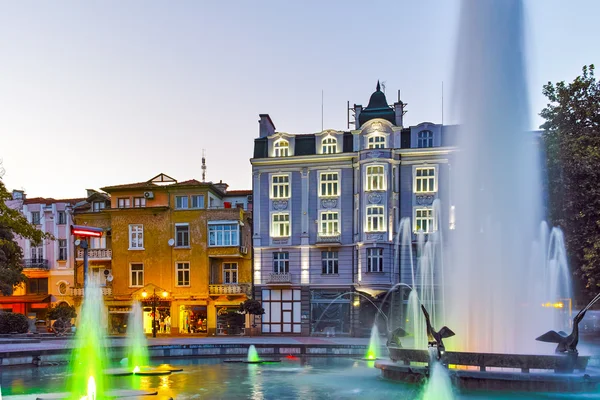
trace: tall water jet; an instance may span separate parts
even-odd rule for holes
[[[379,332],[376,324],[374,324],[371,331],[371,334],[367,351],[365,358],[371,360],[375,360],[379,357],[380,343]]]
[[[143,319],[143,312],[141,304],[139,301],[135,301],[132,308],[132,312],[129,317],[128,321],[126,342],[127,362],[128,367],[132,369],[136,367],[144,367],[149,365],[148,341],[144,332]]]
[[[524,62],[524,12],[521,0],[464,0],[462,5],[457,60],[457,85],[455,89],[460,125],[457,142],[460,150],[452,161],[454,198],[449,199],[455,208],[456,229],[451,240],[452,258],[451,270],[446,277],[447,286],[445,300],[449,325],[457,328],[457,338],[449,341],[449,347],[460,350],[498,352],[531,352],[535,337],[552,325],[552,316],[542,310],[541,304],[547,302],[545,290],[535,283],[544,276],[543,266],[538,263],[531,265],[531,245],[537,237],[537,228],[542,219],[539,146],[537,139],[529,130],[529,115]]]
[[[450,400],[454,399],[453,389],[447,369],[437,361],[432,361],[431,365],[431,369],[428,380],[425,386],[421,400]]]
[[[248,349],[247,358],[247,362],[254,363],[259,362],[261,361],[257,351],[254,345],[250,345]]]
[[[104,304],[101,287],[93,277],[88,277],[84,291],[84,298],[75,340],[75,346],[72,353],[70,366],[72,370],[69,385],[72,399],[88,398],[89,390],[92,384],[94,397],[102,398],[107,388],[107,383],[104,375],[104,371],[108,365],[108,359],[106,351],[105,334],[104,336],[106,326],[104,314]]]

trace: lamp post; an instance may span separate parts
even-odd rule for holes
[[[148,299],[152,301],[152,312],[153,316],[152,325],[152,334],[153,338],[156,338],[156,308],[157,304],[160,300],[160,297],[156,295],[156,288],[154,288],[152,296],[148,297],[148,293],[145,291],[142,292],[142,296],[144,299]],[[166,298],[168,296],[168,292],[164,291],[162,293],[162,298]]]
[[[83,263],[84,261],[83,270],[83,282],[85,287],[87,279],[88,269],[88,247],[89,249],[88,238],[91,237],[101,237],[103,234],[103,230],[100,228],[78,225],[71,225],[71,234],[78,237],[83,238],[75,240],[75,245],[81,247],[83,250]]]

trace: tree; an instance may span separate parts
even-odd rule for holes
[[[255,315],[261,315],[265,314],[265,312],[259,301],[252,299],[248,299],[244,302],[240,304],[239,312],[246,314]]]
[[[595,80],[593,65],[583,67],[582,74],[572,82],[567,84],[563,81],[554,84],[550,82],[543,87],[543,93],[550,101],[540,114],[546,120],[542,126],[546,153],[546,162],[548,177],[547,186],[549,219],[552,224],[561,227],[565,235],[566,245],[572,270],[586,288],[586,295],[597,292],[600,287],[600,82]]]
[[[48,312],[47,317],[51,320],[55,320],[53,327],[55,332],[60,335],[67,333],[70,329],[71,325],[70,320],[77,317],[76,311],[75,307],[67,304],[61,303],[61,304],[51,307]]]
[[[12,199],[11,195],[7,190],[1,178],[0,172],[0,292],[4,295],[11,295],[14,288],[23,282],[26,278],[22,272],[23,251],[16,241],[14,237],[19,236],[30,240],[33,245],[39,245],[45,239],[53,239],[50,234],[46,234],[28,222],[27,218],[17,209],[10,208],[6,202]]]

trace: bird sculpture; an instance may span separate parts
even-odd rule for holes
[[[442,327],[439,331],[435,331],[431,324],[429,315],[427,311],[423,305],[421,305],[422,310],[425,317],[427,330],[428,343],[429,347],[437,347],[437,360],[441,359],[442,353],[445,349],[442,339],[451,337],[455,335],[455,334],[451,329],[446,326]]]
[[[553,343],[558,343],[554,353],[578,353],[577,348],[579,337],[579,329],[578,325],[585,315],[587,310],[583,309],[573,318],[573,326],[571,334],[567,335],[563,330],[558,332],[551,330],[535,339],[538,341]]]
[[[409,335],[405,330],[399,327],[391,332],[389,337],[387,341],[387,345],[388,347],[392,346],[393,347],[402,348],[402,347],[400,339],[401,337],[405,337]]]

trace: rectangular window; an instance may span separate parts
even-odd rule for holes
[[[134,197],[134,206],[135,208],[146,207],[146,198],[142,197]]]
[[[176,272],[177,286],[190,286],[190,263],[188,262],[177,262],[176,265]]]
[[[338,212],[322,212],[321,215],[320,231],[320,235],[325,236],[337,236],[340,232],[339,227],[338,216]]]
[[[437,230],[433,216],[433,210],[430,208],[415,209],[415,220],[414,227],[415,232],[431,233]]]
[[[43,247],[41,246],[37,247],[32,247],[30,248],[31,254],[31,259],[34,260],[39,261],[43,260]]]
[[[129,225],[129,249],[131,250],[144,249],[143,240],[143,225],[139,224],[134,225]]]
[[[377,136],[373,136],[368,139],[368,149],[381,149],[385,148],[385,142],[386,140],[384,136],[378,135]]]
[[[272,214],[272,226],[271,237],[290,237],[290,228],[289,213],[279,213],[277,214]]]
[[[324,197],[335,196],[339,196],[338,189],[338,172],[329,172],[325,173],[320,173],[320,196]]]
[[[386,190],[384,170],[384,166],[374,165],[376,166],[366,166],[367,184],[367,189],[365,189],[369,191],[380,190]]]
[[[39,225],[41,223],[40,212],[34,211],[35,212],[31,212],[31,223],[35,225]]]
[[[322,251],[322,274],[338,274],[338,251]]]
[[[58,214],[58,223],[59,225],[63,225],[66,224],[66,213],[63,211],[59,211]]]
[[[48,294],[48,278],[29,278],[27,281],[27,294]]]
[[[239,225],[236,223],[230,223],[228,224],[209,224],[209,246],[239,246]]]
[[[143,264],[139,263],[134,263],[136,264],[130,264],[130,287],[143,287],[144,285],[144,268]]]
[[[90,240],[90,248],[95,249],[106,249],[106,237],[104,236],[102,237],[91,237]]]
[[[175,196],[176,209],[187,209],[188,207],[188,196]]]
[[[289,175],[279,175],[277,176],[272,176],[272,189],[271,191],[273,199],[286,199],[290,197],[289,182]]]
[[[224,263],[223,266],[223,283],[226,284],[237,284],[238,282],[238,264],[236,263]]]
[[[289,273],[289,252],[274,252],[273,255],[273,261],[274,273],[279,274],[285,274]]]
[[[368,248],[367,251],[367,272],[383,272],[383,248]]]
[[[415,175],[415,193],[428,193],[436,191],[435,172],[435,167],[428,167],[426,168],[416,168]]]
[[[67,240],[65,239],[58,239],[59,255],[58,260],[65,261],[63,260],[67,260]]]
[[[93,210],[94,212],[98,212],[104,209],[105,209],[105,202],[99,201],[95,201],[91,204],[93,205]]]
[[[176,247],[188,247],[190,246],[189,229],[189,224],[176,224],[175,229],[176,243]]]
[[[130,198],[118,198],[117,201],[118,208],[130,208]]]
[[[205,208],[204,207],[204,195],[192,195],[191,198],[191,204],[192,208],[201,209]]]
[[[366,232],[378,232],[385,231],[384,216],[384,206],[368,206],[366,210],[367,212],[367,226]]]

